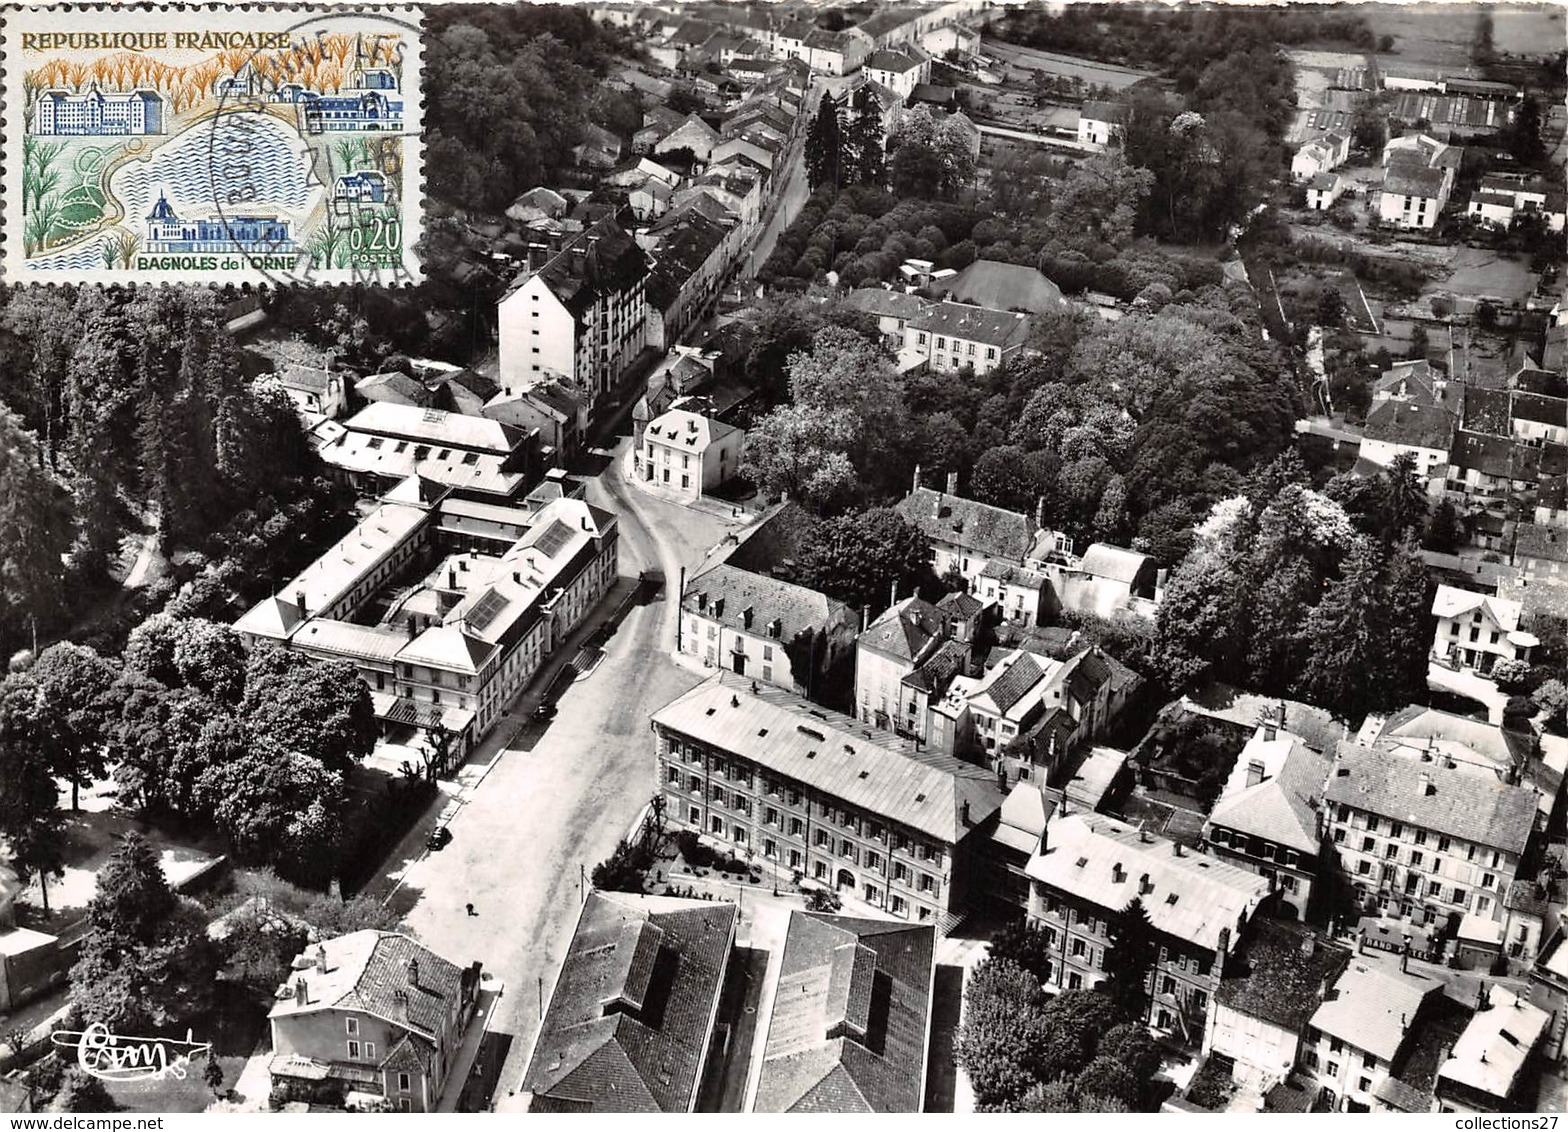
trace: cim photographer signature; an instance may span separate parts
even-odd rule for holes
[[[189,1030],[184,1040],[164,1037],[142,1037],[115,1035],[102,1023],[93,1023],[83,1031],[57,1031],[50,1036],[56,1047],[75,1049],[77,1065],[86,1073],[103,1080],[120,1082],[172,1078],[182,1080],[186,1078],[189,1064],[193,1057],[210,1054],[211,1043],[195,1043]]]

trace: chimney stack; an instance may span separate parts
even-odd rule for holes
[[[297,977],[295,981],[294,991],[296,1004],[300,1006],[308,1005],[308,988],[306,980],[302,977]]]
[[[970,804],[967,799],[961,802],[961,810],[960,814],[962,823],[966,828],[970,823]]]
[[[302,619],[308,617],[308,612],[304,590],[297,590],[295,593],[295,601],[299,614]]]
[[[912,492],[918,492],[921,487],[921,480],[922,470],[920,465],[916,463],[913,474]]]
[[[946,479],[946,494],[953,495],[958,495],[958,472],[948,472]]]
[[[1037,528],[1044,528],[1045,497],[1043,494],[1037,497],[1037,501],[1035,515],[1035,524]]]
[[[898,582],[896,578],[890,582],[890,588],[889,607],[895,606],[898,601],[897,593],[898,591]]]
[[[407,968],[408,981],[409,985],[417,989],[419,986],[419,965],[417,959],[410,959]]]

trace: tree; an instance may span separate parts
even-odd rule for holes
[[[764,415],[748,430],[741,473],[755,484],[765,497],[777,499],[786,495],[821,513],[837,509],[853,498],[859,484],[848,452],[857,440],[854,416],[845,409],[825,410],[803,405],[783,405]]]
[[[964,991],[965,1013],[954,1043],[955,1058],[968,1076],[979,1105],[1004,1106],[1015,1102],[1038,1081],[1040,1064],[1050,1037],[1046,1024],[1043,997],[1037,980],[1028,971],[1005,959],[986,959],[975,968]]]
[[[55,732],[54,752],[57,760],[52,768],[56,775],[72,784],[72,810],[79,809],[79,789],[104,776],[106,769],[104,750],[109,739],[113,707],[111,692],[118,669],[91,648],[63,640],[43,651],[29,671],[42,696],[44,712]]]
[[[370,753],[376,740],[376,724],[368,690],[351,663],[340,661],[317,661],[285,649],[263,649],[255,653],[248,662],[244,695],[237,714],[256,739],[269,741],[280,749],[319,763],[327,771],[345,773]]]
[[[1104,1056],[1096,1056],[1079,1075],[1075,1082],[1075,1089],[1080,1097],[1090,1097],[1105,1101],[1117,1102],[1133,1109],[1137,1106],[1144,1087],[1128,1068],[1115,1059]]]
[[[1010,1111],[1025,1113],[1071,1113],[1120,1114],[1132,1111],[1125,1103],[1109,1098],[1090,1096],[1080,1096],[1070,1082],[1061,1079],[1049,1083],[1034,1086],[1023,1095]]]
[[[1308,701],[1328,707],[1339,717],[1351,720],[1361,719],[1382,697],[1372,686],[1379,674],[1384,651],[1380,639],[1385,628],[1380,624],[1383,556],[1380,547],[1371,539],[1358,539],[1345,561],[1340,578],[1332,582],[1305,622],[1304,634],[1309,642],[1310,659],[1300,678],[1299,691]]]
[[[1127,246],[1133,239],[1136,219],[1154,185],[1154,175],[1147,170],[1130,165],[1120,150],[1113,150],[1074,164],[1057,191],[1046,226],[1046,231],[1053,242],[1062,247],[1079,248],[1091,254],[1101,246],[1117,249]]]
[[[1343,324],[1345,309],[1344,298],[1337,286],[1330,285],[1323,288],[1320,294],[1316,316],[1317,325],[1336,329]]]
[[[1051,949],[1044,929],[1031,925],[1026,917],[1020,916],[1010,921],[993,936],[988,951],[988,957],[994,960],[1005,960],[1017,965],[1043,981],[1050,967]]]
[[[823,521],[807,534],[800,551],[799,582],[856,608],[869,606],[880,611],[896,592],[906,597],[917,590],[934,588],[931,542],[923,530],[892,509],[878,508],[860,512],[853,512]]]
[[[223,1068],[217,1056],[214,1052],[209,1051],[203,1074],[204,1082],[215,1098],[221,1098],[223,1094],[223,1088],[225,1077]]]
[[[1105,966],[1109,974],[1104,990],[1128,1018],[1141,1020],[1147,1016],[1149,1005],[1148,985],[1158,956],[1158,941],[1146,910],[1139,897],[1134,897],[1111,922]]]
[[[830,95],[824,93],[819,100],[816,114],[808,130],[804,150],[809,185],[813,190],[824,185],[832,185],[835,190],[842,184],[844,143],[839,103]]]
[[[1526,686],[1531,676],[1531,665],[1526,661],[1509,658],[1500,658],[1493,664],[1490,674],[1492,680],[1497,684],[1499,691],[1507,693],[1522,692],[1527,690]]]
[[[1428,356],[1429,344],[1429,336],[1424,326],[1418,323],[1412,327],[1411,344],[1408,357],[1415,359],[1425,360]]]
[[[1545,681],[1532,694],[1531,699],[1540,710],[1545,713],[1549,722],[1560,722],[1568,710],[1568,684],[1562,680],[1553,678]]]
[[[0,639],[0,649],[7,655],[30,638],[39,618],[49,621],[61,603],[64,574],[61,561],[72,545],[70,502],[60,483],[47,468],[36,438],[12,412],[0,405],[0,482],[6,486],[0,493]]]
[[[1511,125],[1505,130],[1510,154],[1521,164],[1528,166],[1538,164],[1545,156],[1545,148],[1542,138],[1542,118],[1540,102],[1533,96],[1527,94],[1521,102]]]
[[[119,1111],[119,1107],[101,1080],[72,1064],[65,1069],[60,1082],[60,1086],[49,1106],[50,1111],[68,1113],[109,1113]]]
[[[863,86],[853,95],[847,120],[843,123],[842,144],[846,166],[852,171],[849,178],[851,183],[878,188],[884,187],[887,177],[884,129],[880,104],[867,86]]]
[[[48,878],[63,875],[65,837],[53,771],[62,761],[58,752],[59,738],[36,680],[29,673],[13,673],[0,682],[0,835],[8,842],[13,866],[23,880],[39,879],[44,909],[48,910]]]
[[[974,157],[962,127],[954,117],[944,116],[939,122],[928,106],[922,104],[900,114],[888,139],[888,169],[893,190],[898,195],[928,199],[932,197],[951,197],[974,181]]]
[[[117,1034],[155,1033],[203,1013],[210,1000],[217,963],[200,908],[182,902],[170,889],[156,855],[140,834],[130,833],[122,841],[97,877],[97,890],[86,911],[87,934],[70,979],[71,1004],[84,1024],[101,1023]]]

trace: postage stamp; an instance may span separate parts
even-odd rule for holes
[[[67,5],[5,11],[0,39],[4,76],[1,282],[18,283],[417,283],[423,278],[415,250],[421,231],[421,15],[413,7],[132,7]]]

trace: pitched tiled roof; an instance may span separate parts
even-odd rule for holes
[[[1208,824],[1221,826],[1292,848],[1304,854],[1317,854],[1320,849],[1317,803],[1322,797],[1330,766],[1328,758],[1295,739],[1287,739],[1288,751],[1277,772],[1271,777],[1219,800],[1211,812]]]
[[[1152,559],[1143,553],[1102,543],[1095,543],[1087,549],[1080,563],[1080,570],[1091,575],[1131,585]]]
[[[1452,618],[1465,616],[1476,610],[1483,610],[1501,628],[1506,631],[1517,629],[1521,611],[1519,603],[1446,585],[1438,585],[1431,612],[1433,616],[1440,618]]]
[[[900,514],[923,529],[934,542],[950,544],[979,553],[1021,564],[1028,553],[1033,539],[1034,527],[1030,516],[923,487],[917,489],[895,506]]]
[[[1080,119],[1112,123],[1121,123],[1125,121],[1128,113],[1128,108],[1125,104],[1095,100],[1089,100],[1084,102],[1080,110]]]
[[[746,611],[751,610],[751,633],[761,637],[775,620],[780,623],[780,640],[791,643],[799,633],[808,630],[823,631],[835,625],[853,623],[854,617],[846,605],[817,591],[772,577],[721,563],[689,579],[682,605],[684,611],[739,629],[745,629]],[[706,610],[699,612],[700,598],[706,596]],[[716,611],[718,601],[723,601],[722,615]]]
[[[301,959],[311,965],[295,969],[291,978],[304,980],[308,989],[303,1004],[295,997],[277,1000],[269,1015],[274,1019],[330,1010],[363,1011],[435,1041],[462,996],[463,970],[405,935],[368,929],[322,941],[318,949],[306,950]]]
[[[1441,192],[1446,178],[1442,170],[1426,166],[1419,158],[1405,159],[1405,155],[1399,154],[1391,161],[1385,173],[1382,191],[1386,194],[1437,199]]]
[[[886,71],[900,74],[919,68],[926,60],[918,48],[899,47],[892,49],[885,49],[874,52],[864,63],[863,67],[868,70]]]
[[[935,607],[914,595],[900,601],[877,617],[858,638],[857,643],[894,657],[912,661],[923,655],[941,632],[942,624],[941,618]]]
[[[758,1080],[754,1107],[756,1112],[920,1112],[922,1108],[935,946],[934,928],[796,910],[791,915]]]
[[[1568,562],[1568,533],[1549,526],[1531,523],[1519,523],[1515,531],[1515,558],[1528,558],[1559,562]]]
[[[969,647],[958,640],[947,640],[901,681],[905,685],[937,695],[944,694],[954,677],[963,671],[968,661]]]
[[[1052,823],[1047,832],[1045,851],[1031,859],[1026,872],[1033,879],[1051,888],[1119,913],[1134,897],[1140,897],[1155,930],[1212,951],[1218,949],[1224,932],[1232,948],[1239,943],[1238,928],[1270,894],[1267,878],[1217,860],[1194,854],[1176,855],[1181,846],[1160,838],[1144,841],[1138,828],[1101,814],[1075,814]]]
[[[1476,1011],[1453,1047],[1451,1057],[1439,1067],[1439,1080],[1452,1081],[1496,1098],[1508,1098],[1513,1092],[1527,1061],[1535,1050],[1552,1019],[1552,1015],[1510,990],[1496,986],[1491,992],[1489,1006]]]
[[[954,591],[943,596],[936,604],[937,610],[960,621],[967,621],[984,608],[984,604],[972,595],[964,591]]]
[[[1021,265],[981,259],[973,262],[954,275],[932,285],[932,289],[943,294],[952,301],[997,312],[1023,310],[1035,314],[1066,310],[1070,306],[1058,286],[1036,268]]]
[[[919,13],[899,5],[894,5],[882,9],[856,25],[856,29],[864,33],[874,40],[903,26],[917,19]]]
[[[709,1038],[708,1025],[721,990],[738,912],[733,904],[595,891],[589,894],[558,977],[522,1087],[533,1095],[529,1111],[686,1112],[692,1109]]]
[[[1444,761],[1414,762],[1410,758],[1341,741],[1326,792],[1326,800],[1469,841],[1515,853],[1522,852],[1534,826],[1537,799],[1533,791],[1469,769],[1449,769]]]
[[[1046,672],[1029,653],[1020,651],[1012,662],[1008,664],[981,690],[977,690],[976,696],[987,696],[998,712],[1005,714],[1046,676]]]
[[[1411,401],[1389,400],[1374,405],[1366,418],[1365,436],[1369,439],[1410,447],[1447,451],[1453,436],[1456,418],[1444,408]]]
[[[704,452],[711,444],[722,441],[742,431],[735,427],[683,409],[670,409],[647,425],[645,436],[660,440],[667,444],[677,444],[683,449],[695,453]]]
[[[1509,437],[1472,432],[1459,428],[1454,434],[1449,451],[1449,465],[1460,470],[1475,470],[1493,477],[1515,479],[1526,478],[1526,465],[1532,450],[1519,446]]]
[[[918,296],[877,287],[865,287],[852,290],[844,300],[846,306],[878,317],[888,317],[912,319],[922,313],[929,303]]]
[[[1358,960],[1353,962],[1337,979],[1311,1018],[1312,1027],[1386,1061],[1392,1061],[1398,1054],[1422,1004],[1430,994],[1441,993],[1443,984],[1429,977],[1380,968]]]
[[[1217,1001],[1236,1011],[1298,1033],[1307,1024],[1318,1005],[1317,995],[1325,980],[1335,980],[1350,960],[1350,951],[1319,937],[1314,930],[1293,921],[1259,919],[1253,926],[1235,960],[1226,964],[1225,974],[1215,995]]]
[[[599,296],[632,287],[648,273],[648,260],[641,248],[610,216],[605,216],[570,240],[536,272],[560,302],[575,314],[587,309]],[[528,282],[529,273],[525,271],[510,284],[502,297],[502,301]]]
[[[1028,333],[1029,323],[1026,315],[1003,310],[992,310],[946,301],[932,305],[909,323],[910,328],[1006,349],[1022,343]]]
[[[873,731],[849,716],[821,708],[793,694],[720,672],[654,714],[653,723],[738,756],[870,813],[911,828],[952,846],[999,809],[1002,799],[993,774],[985,768],[934,752],[887,732]]]
[[[1426,359],[1395,362],[1389,370],[1383,371],[1378,380],[1373,383],[1373,390],[1393,395],[1399,395],[1433,404],[1437,403],[1432,367]]]

